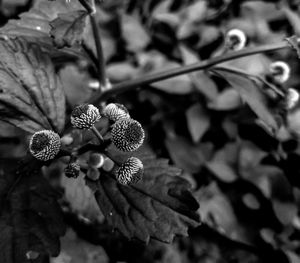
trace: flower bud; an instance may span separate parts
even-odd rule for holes
[[[104,162],[104,158],[102,154],[97,153],[93,153],[91,154],[90,154],[88,162],[89,166],[95,168],[99,168],[103,166]]]
[[[269,69],[275,81],[279,83],[283,83],[287,81],[289,79],[290,75],[290,68],[288,64],[282,61],[277,61],[270,64],[270,69]]]
[[[98,169],[96,168],[90,167],[87,172],[87,177],[92,180],[95,181],[99,179],[100,175],[100,173]]]
[[[230,49],[236,51],[243,49],[245,47],[247,39],[246,36],[244,32],[238,29],[232,29],[228,31],[225,37],[225,45]]]
[[[56,133],[50,130],[43,130],[35,133],[33,135],[30,140],[29,149],[31,154],[37,159],[43,161],[47,161],[55,158],[55,156],[59,153],[61,146],[60,136]]]
[[[102,167],[103,170],[107,172],[113,171],[112,170],[114,167],[115,163],[109,158],[105,158],[104,163]]]
[[[69,178],[77,178],[79,176],[80,172],[80,165],[76,162],[71,162],[73,163],[69,163],[66,167],[64,171],[66,176]]]
[[[111,120],[115,122],[123,118],[130,118],[129,112],[128,111],[124,105],[115,103],[109,103],[104,109],[102,113],[104,116]]]
[[[121,166],[117,171],[117,176],[116,174],[117,181],[121,184],[126,185],[135,184],[141,180],[142,179],[143,171],[143,165],[139,158],[133,157],[129,157]]]
[[[82,104],[84,105],[77,106],[73,111],[71,115],[71,122],[74,128],[83,129],[88,129],[92,128],[95,123],[101,118],[98,108],[97,108],[91,104]]]
[[[144,131],[141,125],[138,121],[130,119],[122,119],[118,121],[112,126],[111,136],[112,134],[112,141],[115,146],[120,150],[125,152],[129,152],[137,150],[142,144],[145,136]]]
[[[292,88],[290,88],[289,87],[288,92],[286,96],[286,105],[287,109],[291,109],[298,103],[299,99],[300,96],[298,91]]]

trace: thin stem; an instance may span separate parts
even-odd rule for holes
[[[95,126],[94,125],[91,129],[99,141],[101,145],[102,144],[104,143],[104,140],[102,136],[98,130],[97,130]]]
[[[257,47],[252,47],[248,48],[238,51],[227,53],[223,55],[205,60],[200,62],[185,66],[179,67],[173,69],[151,74],[135,79],[126,81],[122,83],[114,85],[111,89],[105,91],[92,99],[91,103],[96,105],[110,97],[126,91],[130,90],[163,80],[174,77],[184,74],[193,72],[194,71],[203,70],[224,62],[251,55],[261,53],[267,52],[274,51],[287,48],[291,48],[290,44],[286,41],[281,41],[283,42],[272,44],[264,45]],[[300,39],[298,39],[299,44]]]
[[[97,13],[95,2],[95,0],[91,0],[91,3],[86,0],[79,0],[82,6],[86,9],[89,14],[90,19],[94,38],[97,55],[97,59],[98,79],[99,81],[101,86],[104,87],[106,86],[106,79],[105,60],[102,46],[101,41],[101,37],[97,23],[96,17]],[[101,92],[101,88],[100,90],[99,94]]]

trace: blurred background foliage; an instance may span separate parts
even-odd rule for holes
[[[111,233],[106,226],[103,215],[96,204],[90,189],[86,186],[82,177],[77,180],[68,179],[62,176],[62,166],[59,162],[46,171],[54,186],[63,190],[65,194],[62,203],[70,229],[62,241],[62,253],[52,263],[111,262],[208,262],[300,262],[300,149],[297,135],[300,136],[300,109],[298,105],[288,113],[287,124],[279,130],[277,137],[273,137],[258,123],[255,115],[243,101],[237,92],[222,79],[205,71],[200,71],[166,80],[115,96],[111,101],[125,104],[133,117],[141,122],[147,132],[147,143],[158,156],[168,158],[177,166],[183,169],[183,176],[192,183],[194,193],[200,204],[200,212],[204,225],[192,230],[189,238],[177,238],[171,246],[152,240],[148,246],[134,241],[127,241],[117,233]],[[143,1],[125,0],[107,0],[99,8],[98,24],[101,32],[109,79],[115,83],[182,65],[190,64],[214,57],[224,52],[224,35],[229,29],[236,28],[243,30],[247,36],[247,47],[278,42],[293,34],[300,34],[300,12],[299,1],[181,0],[147,0]],[[22,26],[27,30],[36,26],[32,9],[45,13],[51,21],[60,13],[81,8],[77,1],[55,1],[1,0],[1,21],[2,26],[11,18],[17,19],[21,13],[29,12],[22,16]],[[90,84],[96,79],[95,70],[84,60],[58,67],[65,88],[69,109],[87,100],[97,88]],[[299,63],[296,53],[289,48],[269,54],[258,54],[230,61],[222,64],[264,77],[268,72],[271,61],[284,60],[291,66],[291,77],[284,87],[299,89]],[[27,152],[27,134],[7,124],[1,122],[0,137],[0,158],[20,158]],[[92,36],[88,26],[84,39],[86,46],[94,53]]]

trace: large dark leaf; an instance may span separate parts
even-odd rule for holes
[[[145,154],[138,157],[143,161],[145,170],[143,179],[137,184],[133,186],[124,186],[118,183],[108,174],[101,174],[100,180],[94,183],[93,187],[96,188],[95,196],[98,203],[109,224],[116,228],[128,238],[135,238],[143,241],[148,242],[151,237],[165,242],[171,242],[176,235],[187,235],[188,226],[196,227],[199,223],[199,215],[197,214],[198,204],[189,191],[190,187],[189,183],[179,176],[182,170],[169,165],[167,160],[163,159],[157,159],[152,155]]]
[[[87,12],[79,10],[80,11],[75,11],[67,13],[58,14],[58,17],[54,20],[50,22],[51,29],[50,33],[53,38],[54,36],[54,41],[58,48],[61,48],[65,46],[69,46],[70,47],[82,41],[82,35],[84,31],[86,22]]]
[[[242,98],[250,107],[263,122],[268,126],[273,133],[278,130],[279,126],[276,120],[275,114],[272,109],[268,105],[268,100],[267,95],[263,93],[262,88],[257,85],[254,81],[250,79],[246,76],[228,68],[217,67],[212,69],[214,73],[222,77],[234,88],[239,92]]]
[[[35,167],[33,163],[23,165],[18,174],[14,169],[15,162],[5,160],[5,167],[2,161],[0,165],[0,253],[1,263],[25,263],[34,262],[41,263],[48,262],[50,256],[57,256],[60,250],[59,237],[65,233],[65,227],[60,208],[56,201],[59,196],[49,185],[40,172],[39,166]],[[21,179],[17,180],[21,174]]]
[[[0,53],[1,57],[0,68],[0,118],[31,133],[43,129],[51,129],[59,132],[63,129],[65,121],[65,98],[62,86],[55,72],[50,57],[40,49],[38,45],[33,43],[29,43],[21,38],[5,38],[0,40]]]

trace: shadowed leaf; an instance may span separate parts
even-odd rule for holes
[[[59,48],[66,46],[70,47],[82,41],[82,35],[84,31],[86,22],[87,12],[79,10],[80,11],[75,11],[67,13],[58,14],[58,17],[54,20],[50,22],[51,29],[50,32],[51,35],[54,39],[56,46]]]
[[[189,191],[190,187],[188,182],[180,177],[181,170],[175,167],[168,165],[168,161],[164,159],[156,159],[153,155],[143,154],[139,157],[144,165],[144,172],[143,179],[135,185],[131,186],[124,186],[120,184],[108,174],[101,174],[100,180],[93,184],[96,188],[95,196],[98,203],[109,224],[113,227],[117,229],[128,238],[135,238],[147,242],[152,238],[167,242],[171,242],[176,235],[187,235],[188,226],[196,227],[199,223],[199,215],[195,212],[198,208],[198,204]]]

